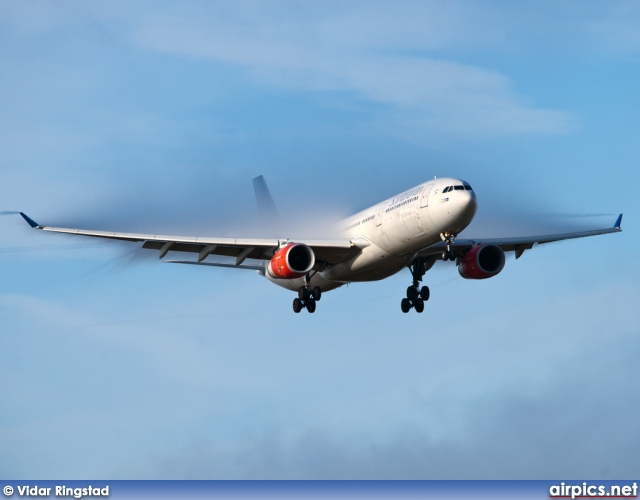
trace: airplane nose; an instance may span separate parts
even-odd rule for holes
[[[459,181],[461,185],[456,185],[454,189],[450,189],[439,199],[437,204],[431,205],[429,214],[432,221],[439,227],[439,232],[453,234],[457,234],[464,230],[472,221],[477,210],[477,205],[476,196],[468,184]]]
[[[458,192],[457,195],[458,200],[457,201],[461,212],[467,217],[473,217],[477,210],[477,201],[475,195],[473,191],[464,191],[462,192]]]

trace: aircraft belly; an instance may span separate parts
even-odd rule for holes
[[[385,278],[394,274],[407,265],[413,257],[413,253],[399,257],[388,252],[376,245],[372,244],[362,250],[360,254],[347,262],[330,266],[320,274],[324,279],[348,282],[376,280]]]
[[[279,279],[271,277],[268,273],[264,277],[273,283],[281,287],[297,292],[300,287],[304,285],[304,278],[290,279]],[[319,272],[311,277],[311,287],[318,286],[325,292],[338,288],[345,283],[338,281],[329,281],[323,278]]]

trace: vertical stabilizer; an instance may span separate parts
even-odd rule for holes
[[[267,227],[275,229],[281,225],[281,219],[266,183],[265,178],[261,175],[253,179],[254,188],[258,212],[262,223]]]

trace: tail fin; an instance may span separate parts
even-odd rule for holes
[[[264,177],[261,175],[253,179],[253,183],[259,216],[263,224],[271,228],[278,228],[281,224],[281,219],[267,185]]]

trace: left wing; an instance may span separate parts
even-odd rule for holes
[[[620,214],[613,226],[605,228],[587,231],[523,237],[476,239],[456,239],[451,248],[459,255],[463,254],[466,250],[480,244],[486,244],[499,246],[504,251],[514,251],[517,260],[526,250],[531,249],[534,245],[565,240],[605,234],[621,232],[621,228],[622,214]],[[420,257],[429,257],[440,253],[445,248],[446,244],[442,242],[425,250],[420,253]]]
[[[20,211],[21,216],[28,222],[31,227],[45,231],[134,242],[142,242],[142,248],[159,250],[159,258],[163,259],[169,251],[185,252],[199,255],[196,263],[200,263],[210,255],[217,255],[235,258],[235,267],[241,267],[243,262],[247,259],[270,260],[278,249],[289,241],[285,239],[251,238],[227,238],[160,235],[101,231],[65,228],[40,225]],[[344,239],[324,240],[306,240],[302,239],[295,242],[305,244],[312,248],[318,265],[325,264],[334,264],[344,262],[354,257],[361,249],[357,240]]]

